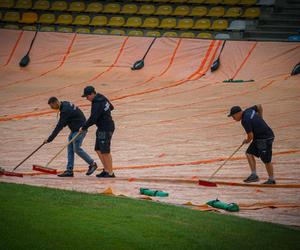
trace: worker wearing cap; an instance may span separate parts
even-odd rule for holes
[[[61,177],[73,177],[73,172],[75,153],[82,158],[85,162],[89,164],[88,170],[85,175],[90,175],[97,169],[97,165],[95,161],[81,148],[82,143],[86,135],[86,131],[77,136],[78,132],[81,126],[85,123],[86,119],[82,111],[72,103],[65,101],[60,101],[55,97],[51,97],[48,101],[49,106],[55,110],[59,110],[60,114],[59,120],[55,128],[51,134],[44,142],[49,143],[54,140],[54,139],[62,129],[67,125],[71,131],[67,140],[71,141],[76,135],[76,139],[68,145],[67,153],[68,151],[68,157],[67,170],[57,176]]]
[[[95,149],[103,165],[104,169],[100,174],[96,175],[97,177],[110,178],[115,177],[113,171],[112,162],[112,158],[110,150],[112,136],[114,132],[115,128],[114,122],[111,115],[111,112],[114,108],[108,99],[103,95],[96,92],[93,86],[87,86],[84,90],[82,97],[85,97],[92,103],[91,108],[91,112],[90,116],[83,126],[82,125],[81,131],[87,130],[90,126],[95,125],[97,126],[96,136]]]
[[[246,152],[247,159],[251,170],[250,176],[243,181],[247,183],[259,181],[259,178],[256,172],[256,162],[255,157],[259,157],[264,163],[269,176],[268,180],[262,184],[276,184],[274,177],[273,171],[272,158],[272,146],[274,139],[274,134],[272,130],[263,119],[263,110],[261,105],[255,105],[255,106],[248,108],[243,111],[241,107],[237,106],[232,107],[228,116],[228,117],[232,117],[235,121],[240,121],[247,134],[247,138],[243,142],[243,144],[250,144]]]

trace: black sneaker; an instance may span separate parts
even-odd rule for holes
[[[268,179],[268,180],[262,183],[263,184],[276,184],[276,181],[271,179]]]
[[[90,165],[87,172],[86,171],[86,175],[88,175],[88,176],[93,174],[94,172],[98,167],[95,161],[94,163]]]
[[[74,176],[73,171],[66,170],[67,171],[65,171],[61,174],[56,175],[59,177],[73,177]]]
[[[115,176],[113,172],[111,175],[107,172],[103,170],[100,174],[96,175],[96,177],[101,178],[115,178]]]
[[[259,181],[259,177],[255,174],[251,174],[251,175],[243,181],[246,183],[256,182]]]

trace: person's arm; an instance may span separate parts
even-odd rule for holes
[[[242,121],[242,125],[247,135],[247,138],[243,140],[243,144],[247,144],[251,142],[252,141],[254,136],[253,134],[253,130],[252,126],[251,121],[250,119],[246,117],[245,120]]]
[[[65,112],[61,112],[60,114],[60,118],[55,128],[51,134],[45,142],[46,142],[50,143],[49,142],[53,141],[58,134],[67,124],[67,114]]]
[[[99,117],[103,111],[102,104],[101,102],[95,102],[97,103],[93,103],[92,106],[91,114],[87,121],[86,122],[82,127],[82,130],[87,130],[90,126],[95,125]]]
[[[254,105],[256,106],[256,110],[258,114],[259,114],[262,119],[263,117],[263,109],[261,104],[256,104],[258,105]]]
[[[247,133],[247,137],[248,138],[244,139],[243,144],[247,144],[251,142],[253,139],[253,132],[249,132],[251,133]]]

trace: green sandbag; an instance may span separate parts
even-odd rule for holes
[[[215,199],[217,200],[212,200],[206,203],[210,206],[221,209],[232,212],[238,212],[240,210],[238,205],[235,203],[229,203],[229,204],[219,201],[221,200]]]
[[[225,83],[239,83],[250,82],[254,82],[254,80],[250,79],[252,80],[237,80],[230,79],[222,81]]]
[[[166,197],[169,195],[167,192],[165,192],[158,190],[153,190],[145,188],[140,188],[140,193],[146,195],[151,196]]]

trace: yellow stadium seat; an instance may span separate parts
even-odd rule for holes
[[[107,25],[110,26],[116,27],[120,27],[124,25],[125,24],[125,20],[124,17],[120,16],[114,16],[112,17],[111,17]]]
[[[207,15],[207,16],[214,17],[219,17],[224,16],[225,12],[225,11],[224,7],[223,7],[217,6],[219,7],[212,7],[209,11]]]
[[[72,33],[73,32],[73,28],[71,27],[59,27],[58,26],[57,31],[67,33]]]
[[[106,16],[95,16],[92,18],[92,22],[91,20],[90,25],[95,26],[103,26],[107,25],[107,23],[108,21]]]
[[[206,16],[208,11],[208,9],[206,7],[202,6],[198,6],[193,8],[192,9],[189,15],[190,16],[195,16],[199,17]]]
[[[138,30],[131,30],[126,34],[129,36],[144,36],[144,33],[142,31]]]
[[[212,4],[216,5],[221,3],[223,1],[221,0],[206,0],[205,3],[206,4]]]
[[[146,4],[148,5],[142,5],[139,10],[138,13],[138,14],[147,15],[152,15],[155,11],[155,6],[153,5]]]
[[[156,10],[154,14],[157,15],[171,15],[173,11],[173,9],[171,5],[162,5],[160,6],[156,9]]]
[[[32,25],[28,26],[23,26],[22,28],[23,30],[32,31],[36,31],[36,26],[30,26]]]
[[[12,8],[14,5],[14,0],[1,0],[0,3],[0,8]]]
[[[80,15],[76,16],[72,24],[77,25],[89,25],[90,21],[90,16],[86,15]]]
[[[9,11],[5,13],[4,16],[3,21],[10,22],[18,22],[20,19],[20,14],[19,12]]]
[[[218,19],[214,21],[212,25],[211,29],[216,30],[224,30],[228,28],[228,21],[225,19]]]
[[[19,26],[14,24],[8,24],[3,27],[6,29],[8,29],[19,30]]]
[[[181,16],[185,16],[189,14],[190,10],[189,6],[183,5],[179,6],[177,6],[172,14],[172,15]]]
[[[102,11],[103,9],[103,4],[102,4],[98,2],[91,2],[93,3],[89,3],[86,8],[85,11],[86,12],[98,13]]]
[[[90,29],[88,28],[77,28],[75,31],[76,33],[80,33],[87,34],[91,33]]]
[[[138,6],[135,4],[125,4],[122,8],[121,12],[119,13],[126,14],[133,14],[137,13],[138,9]]]
[[[32,6],[32,1],[30,0],[18,0],[16,3],[15,8],[20,9],[30,9]]]
[[[125,25],[123,26],[128,27],[140,27],[142,24],[142,19],[139,17],[129,17],[127,20]]]
[[[180,37],[185,38],[195,38],[195,34],[192,32],[184,32],[180,34]]]
[[[41,14],[39,18],[38,23],[47,24],[51,24],[55,22],[55,18],[56,19],[54,14]]]
[[[44,26],[42,27],[41,27],[40,31],[45,32],[55,32],[55,27],[51,26]]]
[[[213,37],[211,33],[200,33],[195,37],[199,38],[204,39],[213,39]]]
[[[147,31],[145,35],[148,37],[160,37],[161,35],[162,34],[158,31]]]
[[[236,5],[241,1],[239,0],[223,0],[222,3],[222,4],[227,5]]]
[[[19,21],[20,23],[24,23],[29,24],[36,23],[38,19],[38,17],[37,13],[33,12],[24,12],[21,19]]]
[[[205,2],[205,0],[189,0],[186,2],[190,3],[201,4]]]
[[[73,19],[72,15],[68,14],[62,14],[60,15],[59,15],[56,21],[57,24],[71,24],[73,20]]]
[[[154,0],[136,0],[136,2],[152,2]]]
[[[149,17],[147,18],[145,18],[143,23],[141,27],[148,28],[154,28],[159,26],[159,18],[155,18]]]
[[[171,0],[168,2],[175,3],[184,3],[188,1],[186,0]]]
[[[191,29],[193,27],[194,23],[193,19],[189,18],[182,18],[184,19],[179,19],[178,23],[176,28],[181,29]]]
[[[126,34],[124,30],[123,30],[113,29],[115,30],[111,30],[110,34],[115,35],[125,35]]]
[[[233,18],[238,17],[242,15],[242,8],[238,7],[231,7],[229,8],[228,8],[225,15],[223,16],[226,17],[231,17]]]
[[[109,33],[107,29],[96,29],[92,32],[95,34],[100,34],[105,35]]]
[[[57,11],[62,11],[66,10],[68,6],[67,3],[68,2],[62,1],[54,1],[51,6],[50,9],[50,10]]]
[[[178,34],[175,32],[169,32],[171,31],[163,33],[163,37],[178,37]]]
[[[153,2],[165,3],[171,1],[169,0],[153,0]]]
[[[39,0],[34,3],[33,9],[38,10],[48,10],[50,7],[50,2],[46,0]]]
[[[209,29],[211,25],[211,23],[210,19],[199,19],[201,20],[197,20],[194,25],[192,29],[203,29],[201,30]]]
[[[85,10],[85,4],[86,3],[77,1],[75,2],[71,2],[69,6],[68,11],[81,12]]]
[[[104,6],[103,13],[119,13],[121,8],[120,4],[114,3],[111,3],[107,4]]]
[[[162,18],[161,25],[160,23],[159,28],[165,28],[169,29],[177,27],[176,26],[176,19],[174,18],[164,18],[163,20]]]
[[[240,0],[239,4],[242,5],[255,5],[257,2],[257,0]]]
[[[255,18],[259,17],[261,12],[260,13],[260,8],[258,7],[249,7],[251,8],[247,8],[244,13],[243,16],[243,17],[248,18]]]

